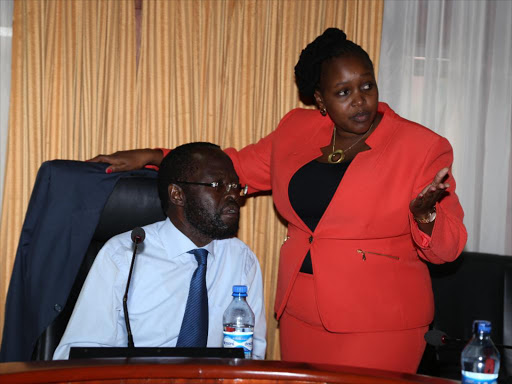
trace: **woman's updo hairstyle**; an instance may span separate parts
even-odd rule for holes
[[[347,39],[345,33],[341,30],[337,28],[328,28],[302,51],[298,61],[295,67],[295,76],[297,85],[302,99],[309,104],[314,101],[314,93],[318,86],[320,79],[323,62],[335,57],[352,56],[358,56],[365,60],[373,72],[373,63],[365,50],[355,43]]]

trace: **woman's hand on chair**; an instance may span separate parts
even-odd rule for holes
[[[158,149],[146,149],[119,151],[109,155],[99,155],[86,161],[91,162],[109,163],[111,165],[105,169],[107,173],[127,171],[144,168],[147,165],[154,165],[159,166],[163,157],[163,152]]]

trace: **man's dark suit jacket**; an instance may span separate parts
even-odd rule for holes
[[[74,281],[97,225],[101,212],[117,181],[120,177],[143,176],[156,177],[156,172],[148,170],[121,173],[105,174],[106,164],[91,163],[72,161],[56,160],[43,163],[38,173],[27,211],[20,238],[7,297],[0,361],[29,361],[37,339],[64,307]]]

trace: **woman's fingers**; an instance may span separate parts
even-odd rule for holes
[[[444,190],[449,187],[449,183],[443,183],[443,181],[446,177],[448,174],[449,170],[450,169],[446,167],[438,171],[431,184],[427,185],[420,193],[417,197],[422,197],[429,192],[432,193],[438,190]]]

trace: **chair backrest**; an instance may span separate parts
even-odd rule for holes
[[[435,301],[435,317],[431,327],[444,332],[451,337],[467,340],[472,336],[472,320],[482,319],[492,321],[492,332],[491,336],[495,344],[512,345],[512,256],[503,256],[478,253],[464,252],[455,262],[439,265],[429,265]],[[464,345],[460,343],[438,347],[427,346],[419,372],[427,374],[460,380],[460,355]],[[501,349],[501,376],[512,376],[512,350],[505,350]]]
[[[123,178],[119,179],[104,207],[94,234],[86,253],[65,306],[56,318],[48,327],[39,338],[34,349],[32,357],[35,360],[51,360],[54,352],[62,337],[87,274],[97,254],[106,241],[116,235],[133,229],[138,226],[142,226],[165,219],[161,206],[155,178],[141,176]]]

